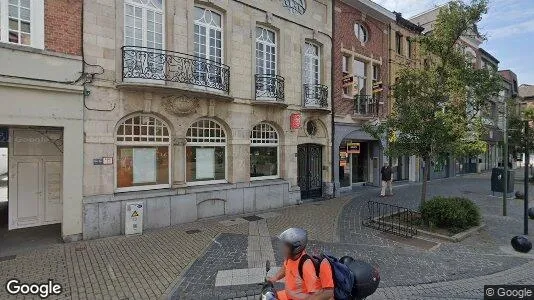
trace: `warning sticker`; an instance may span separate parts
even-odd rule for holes
[[[136,211],[133,212],[131,217],[133,218],[134,217],[139,217],[139,213]]]

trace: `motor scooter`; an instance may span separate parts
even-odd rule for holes
[[[353,257],[345,256],[338,261],[348,266],[351,270],[355,277],[355,281],[353,287],[352,300],[363,300],[374,293],[378,287],[380,282],[380,274],[378,266],[374,266],[366,262],[359,260],[355,260]],[[266,273],[265,280],[262,284],[261,300],[276,300],[276,291],[274,285],[267,280],[267,275],[270,269],[270,261],[266,261]]]

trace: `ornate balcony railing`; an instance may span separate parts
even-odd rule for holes
[[[122,74],[123,80],[133,79],[144,80],[164,81],[188,84],[223,91],[229,93],[230,77],[230,67],[212,60],[177,52],[136,46],[124,46],[122,49],[123,60],[122,65]]]
[[[354,112],[356,115],[369,116],[374,116],[379,114],[379,99],[371,95],[356,95],[354,98]]]
[[[284,88],[285,80],[282,76],[266,74],[255,74],[255,100],[265,101],[284,102],[285,98]]]
[[[324,85],[318,84],[304,84],[304,107],[311,108],[328,108],[328,87]]]

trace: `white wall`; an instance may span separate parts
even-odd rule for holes
[[[7,173],[8,168],[7,159],[7,148],[0,148],[0,175]]]

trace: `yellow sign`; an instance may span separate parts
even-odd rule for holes
[[[131,217],[139,217],[139,215],[137,211],[134,211]]]
[[[360,143],[347,143],[347,153],[352,154],[359,154],[360,152]]]

